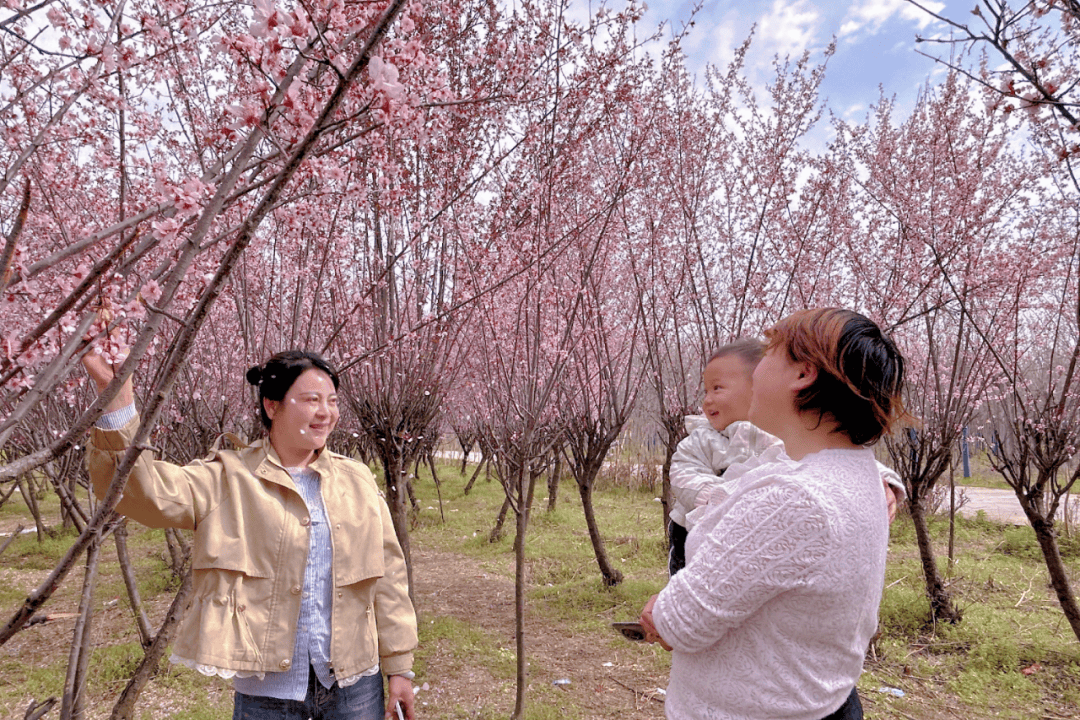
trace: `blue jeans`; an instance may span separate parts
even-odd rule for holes
[[[233,720],[382,720],[385,713],[382,674],[378,673],[361,679],[350,687],[342,688],[335,683],[328,689],[323,687],[312,668],[309,673],[308,691],[304,701],[284,700],[275,698],[247,695],[237,692],[235,696]]]
[[[863,713],[861,703],[856,689],[854,687],[844,704],[836,711],[832,714],[823,719],[825,720],[863,720]]]

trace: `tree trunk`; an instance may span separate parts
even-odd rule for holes
[[[671,484],[670,473],[673,456],[681,437],[681,432],[671,432],[665,440],[665,455],[662,467],[662,490],[661,494],[662,520],[662,525],[664,529],[665,543],[670,546],[670,528],[671,494]]]
[[[165,535],[171,563],[171,570],[174,576],[179,579],[182,578],[186,570],[188,556],[191,548],[178,531],[172,528],[165,529]]]
[[[1080,607],[1072,590],[1065,565],[1062,559],[1056,539],[1053,523],[1036,513],[1031,505],[1022,501],[1021,503],[1041,547],[1051,582],[1063,611],[1076,637],[1080,641]]]
[[[522,467],[518,480],[519,502],[515,512],[516,528],[514,547],[515,557],[515,622],[517,665],[517,681],[515,705],[511,720],[520,720],[523,716],[525,696],[527,685],[524,622],[526,599],[525,574],[526,569],[525,550],[526,533],[534,489],[537,475],[530,472],[527,487],[522,487],[525,481],[525,471]]]
[[[160,629],[147,650],[145,655],[114,706],[110,720],[128,720],[135,717],[135,705],[141,692],[151,677],[156,673],[161,659],[172,640],[174,633],[185,613],[192,593],[193,583],[192,572],[189,568],[177,593],[172,602]]]
[[[144,611],[126,544],[127,534],[127,519],[123,518],[114,530],[114,539],[120,568],[141,639],[141,643],[144,650],[150,646],[153,640],[150,630],[148,619]]]
[[[47,531],[41,516],[36,499],[33,492],[33,487],[26,483],[25,485],[21,478],[16,481],[17,486],[25,501],[34,519],[37,531],[37,538],[39,543],[43,541]]]
[[[410,506],[414,513],[419,512],[420,507],[415,492],[413,480],[403,473],[402,476]],[[418,468],[419,460],[417,462],[416,470]],[[416,475],[414,471],[414,476]]]
[[[911,516],[914,524],[925,579],[927,594],[930,602],[933,621],[956,623],[961,620],[962,613],[954,605],[939,575],[934,557],[923,505],[923,497],[913,496],[909,504]]]
[[[466,495],[470,492],[475,482],[481,471],[487,464],[486,458],[481,458],[480,462],[477,465],[473,474],[463,490],[463,494]]]
[[[429,465],[433,480],[437,490],[438,499],[441,522],[445,524],[445,518],[443,500],[441,496],[441,483],[437,474],[435,458],[434,453],[428,453],[426,457]]]
[[[68,483],[65,476],[52,481],[56,492],[61,502],[62,527],[66,529],[73,526],[81,533],[88,522],[88,518],[76,501],[74,497],[72,489],[76,484]]]
[[[949,575],[951,576],[954,567],[955,559],[955,530],[956,508],[956,490],[954,468],[954,464],[950,456],[949,467],[949,478],[950,498],[949,521],[948,560]]]
[[[0,557],[6,551],[10,544],[16,540],[22,532],[24,528],[20,523],[13,531],[10,537],[7,538],[0,546]]]
[[[549,475],[547,484],[548,492],[548,497],[547,512],[552,512],[556,509],[557,496],[562,470],[562,460],[561,456],[557,456]]]
[[[1072,537],[1073,532],[1071,515],[1070,510],[1071,491],[1064,494],[1062,501],[1062,514],[1061,512],[1063,530],[1062,534],[1066,537]]]
[[[590,481],[578,484],[579,491],[590,538],[605,587],[614,587],[623,581],[623,575],[619,570],[612,566],[606,552],[605,546],[596,521],[592,498],[593,481]]]
[[[501,539],[503,532],[503,527],[507,513],[511,505],[510,497],[506,497],[498,515],[496,522],[489,536],[489,543],[495,543]]]
[[[469,455],[473,446],[473,443],[467,443],[458,436],[458,442],[462,449],[462,457],[460,474],[464,475],[465,473]]]
[[[385,476],[387,501],[395,531],[406,562],[409,592],[410,599],[415,600],[413,596],[413,568],[411,558],[411,548],[408,531],[407,487],[405,487],[400,456],[383,451],[381,455]]]
[[[57,702],[57,698],[51,697],[39,703],[32,701],[28,707],[24,716],[23,720],[39,720],[47,714]]]
[[[16,489],[19,489],[18,483],[13,483],[9,489],[3,495],[0,499],[0,508],[2,508],[14,493]]]
[[[75,626],[62,698],[60,716],[61,720],[80,720],[84,715],[86,674],[90,655],[92,651],[91,634],[93,615],[94,590],[96,586],[102,536],[105,531],[101,530],[91,541],[87,549],[86,568],[80,602],[79,615]]]

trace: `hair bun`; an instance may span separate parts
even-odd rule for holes
[[[248,369],[245,376],[248,383],[255,386],[261,385],[263,371],[263,367],[260,365],[255,365]]]

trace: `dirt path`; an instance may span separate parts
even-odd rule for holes
[[[959,510],[959,514],[969,517],[974,518],[980,510],[985,512],[988,518],[994,521],[1014,525],[1027,525],[1028,521],[1013,490],[994,489],[970,486],[957,486],[957,491],[962,492],[966,500]]]
[[[568,635],[565,627],[545,623],[533,616],[525,620],[530,689],[526,702],[550,704],[553,693],[548,691],[556,680],[569,679],[570,685],[559,685],[554,697],[564,692],[571,704],[585,711],[575,716],[585,719],[602,718],[654,719],[663,717],[663,698],[655,689],[666,686],[667,674],[654,671],[655,662],[646,650],[623,641]],[[484,572],[473,559],[452,553],[426,550],[414,553],[417,605],[422,625],[436,618],[450,616],[482,631],[507,653],[503,660],[512,665],[514,656],[514,589],[511,579]],[[436,642],[428,661],[425,679],[431,687],[417,696],[418,703],[437,704],[440,713],[449,712],[452,717],[507,716],[513,708],[515,693],[513,681],[495,681],[487,670],[456,658],[452,648]]]

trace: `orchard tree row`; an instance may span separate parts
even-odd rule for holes
[[[516,519],[519,715],[524,698],[524,543],[536,484],[554,462],[564,462],[576,481],[604,582],[618,584],[591,509],[592,488],[606,456],[632,416],[658,427],[666,472],[686,415],[697,407],[702,360],[717,344],[754,334],[798,308],[842,304],[888,327],[908,359],[907,406],[918,422],[886,440],[893,463],[908,486],[933,614],[959,621],[936,568],[925,519],[926,499],[948,468],[964,426],[982,437],[1035,529],[1063,612],[1080,638],[1080,611],[1055,542],[1061,505],[1080,472],[1080,167],[1080,9],[1074,1],[983,2],[972,26],[950,21],[949,71],[902,114],[883,96],[860,123],[834,119],[817,94],[829,60],[778,59],[767,87],[752,87],[743,64],[749,38],[729,66],[691,77],[676,34],[646,31],[633,1],[572,20],[566,2],[533,0],[509,4],[477,0],[352,2],[9,0],[0,22],[0,497],[55,492],[79,538],[0,632],[0,645],[22,629],[84,556],[89,564],[118,522],[112,511],[136,454],[130,452],[106,497],[86,505],[80,446],[122,381],[134,373],[142,420],[135,442],[180,463],[202,455],[220,434],[257,432],[243,370],[281,349],[302,347],[326,354],[341,370],[345,408],[334,445],[380,462],[395,525],[408,557],[408,470],[452,431],[467,449],[478,446],[506,490],[504,512]],[[85,352],[102,352],[121,365],[117,381],[97,399],[78,364]],[[85,658],[77,633],[63,712],[77,715]],[[130,713],[141,686],[137,674],[116,713]],[[169,536],[177,570],[184,568],[184,538]],[[153,632],[143,626],[148,668],[155,665]]]

